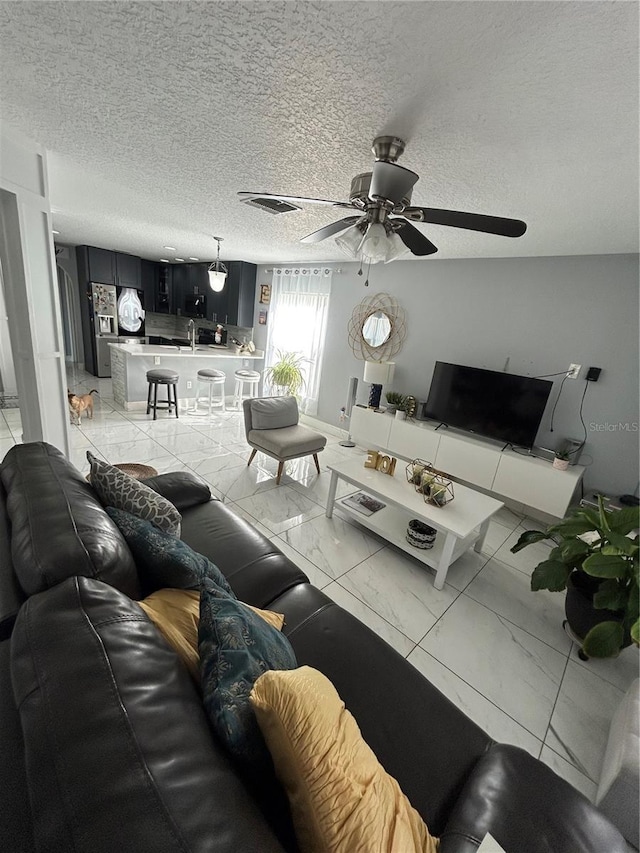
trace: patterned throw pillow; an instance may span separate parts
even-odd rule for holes
[[[95,457],[91,452],[87,450],[87,458],[91,466],[90,475],[91,484],[103,506],[112,506],[149,521],[165,532],[179,536],[181,531],[181,515],[172,503],[144,484],[117,468]]]
[[[190,590],[166,588],[158,590],[138,603],[150,619],[177,653],[196,682],[200,684],[200,663],[198,649],[198,634],[200,603],[200,593],[196,590]],[[284,622],[284,615],[268,610],[263,610],[244,604],[277,630],[281,632]]]
[[[225,595],[236,598],[226,579],[218,567],[204,556],[194,551],[183,541],[158,529],[150,522],[113,507],[107,507],[106,511],[121,531],[134,557],[144,595],[163,588],[186,589],[198,589],[203,578],[209,578]]]
[[[272,767],[270,758],[248,697],[258,677],[268,670],[290,670],[296,668],[297,662],[292,648],[286,637],[237,600],[222,596],[215,584],[206,579],[201,583],[200,619],[198,639],[204,705],[214,729],[233,757],[250,773],[260,775]]]

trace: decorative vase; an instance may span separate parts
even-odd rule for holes
[[[399,420],[406,420],[407,416],[407,414],[404,410],[400,410],[398,408],[395,412],[395,418]]]
[[[561,459],[556,456],[553,461],[553,467],[559,470],[567,470],[569,466],[569,460],[565,459]]]

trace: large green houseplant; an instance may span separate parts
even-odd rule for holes
[[[548,557],[533,570],[530,589],[575,592],[589,598],[593,612],[593,626],[581,635],[572,623],[568,594],[566,608],[569,624],[582,640],[581,657],[611,657],[631,642],[640,643],[639,601],[640,597],[639,560],[639,542],[640,512],[637,507],[627,507],[617,512],[607,512],[600,497],[598,511],[584,507],[574,509],[567,518],[549,527],[544,531],[532,530],[525,531],[511,550],[515,553],[534,543],[550,539],[555,543]]]
[[[305,385],[302,362],[306,360],[300,353],[276,350],[277,362],[265,370],[264,375],[271,389],[278,389],[281,394],[296,396]]]

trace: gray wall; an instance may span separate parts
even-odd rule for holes
[[[363,364],[355,359],[348,343],[347,324],[355,305],[368,296],[382,291],[394,295],[407,314],[407,338],[396,360],[393,389],[425,399],[436,359],[501,371],[509,358],[508,372],[534,377],[566,370],[571,362],[582,364],[582,377],[590,365],[603,368],[599,382],[589,383],[583,409],[588,436],[580,463],[589,464],[585,478],[586,489],[596,488],[615,494],[634,492],[638,484],[638,370],[639,364],[638,255],[598,255],[563,257],[405,261],[371,267],[369,288],[357,274],[358,264],[329,264],[343,273],[334,275],[318,414],[319,419],[335,425],[346,396],[348,377],[354,375],[362,378]],[[580,398],[586,385],[583,379],[567,380],[556,411],[554,433],[549,432],[550,414],[562,377],[557,378],[535,444],[553,448],[563,435],[582,439],[584,434],[579,417]],[[258,267],[257,285],[272,281],[264,265]],[[262,349],[266,341],[265,328],[256,324],[256,343]],[[359,402],[366,402],[369,388],[360,383]]]

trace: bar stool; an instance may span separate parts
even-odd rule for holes
[[[235,379],[234,404],[237,409],[241,409],[243,399],[249,399],[257,396],[258,392],[258,387],[261,376],[259,372],[245,369],[240,369],[235,371],[234,375]],[[248,384],[248,393],[244,394],[244,385]]]
[[[208,415],[211,416],[213,408],[219,407],[223,413],[226,409],[225,404],[225,387],[226,375],[224,372],[214,369],[200,369],[197,374],[197,387],[194,408],[191,413],[194,414],[206,414],[203,412],[199,411],[200,393],[201,386],[207,389],[208,407]]]
[[[150,413],[153,408],[153,419],[157,420],[157,409],[170,411],[173,407],[176,417],[178,419],[177,385],[180,375],[174,370],[157,368],[147,371],[146,375],[148,384],[148,394],[146,414]],[[157,403],[158,385],[166,385],[167,389],[167,405],[160,405]],[[172,397],[172,388],[173,390],[173,400]]]

